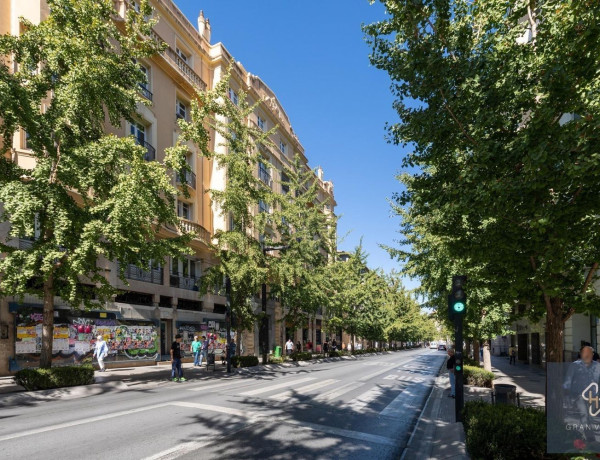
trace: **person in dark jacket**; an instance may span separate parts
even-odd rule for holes
[[[456,360],[454,355],[455,353],[453,349],[448,349],[447,353],[449,357],[447,361],[447,366],[451,387],[449,397],[455,398],[455,376],[454,371]]]

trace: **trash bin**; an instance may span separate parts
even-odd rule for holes
[[[495,400],[496,404],[517,405],[517,389],[515,385],[505,384],[495,384],[494,386]]]
[[[280,346],[276,346],[275,349],[274,353],[274,357],[281,357],[282,347]]]

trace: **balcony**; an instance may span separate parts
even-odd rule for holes
[[[211,237],[210,232],[200,225],[185,219],[179,217],[180,225],[181,229],[187,232],[192,232],[196,234],[195,238],[200,240],[207,244],[211,242]]]
[[[181,172],[177,174],[177,183],[178,185],[187,184],[185,185],[192,187],[195,191],[196,187],[196,175],[194,172],[185,170],[187,171],[181,171]]]
[[[190,83],[194,86],[198,87],[200,90],[205,91],[207,86],[205,82],[201,78],[168,44],[162,54],[171,65],[178,70],[181,75]],[[151,38],[160,43],[164,43],[164,41],[156,32],[152,31],[151,34]]]
[[[143,141],[137,138],[135,138],[136,144],[141,146],[145,148],[146,149],[146,153],[144,155],[144,160],[147,161],[152,161],[156,160],[156,151],[154,147],[152,145],[145,141]]]
[[[125,277],[128,279],[140,281],[154,284],[163,285],[163,268],[158,268],[142,269],[132,264],[128,264],[125,268]]]
[[[139,91],[142,96],[150,101],[152,101],[153,98],[153,94],[144,84],[140,83],[139,86]]]
[[[184,276],[180,274],[170,274],[170,286],[182,289],[197,291],[199,290],[199,278],[194,277]]]

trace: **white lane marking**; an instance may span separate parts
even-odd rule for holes
[[[400,394],[381,411],[379,415],[385,416],[398,418],[401,412],[405,412],[416,407],[417,398],[413,392],[415,385],[411,385],[403,390]]]
[[[28,430],[13,434],[0,437],[0,442],[4,441],[43,433],[85,424],[133,414],[167,406],[170,403],[163,403],[129,410],[121,411],[109,414],[86,418],[58,424],[36,429]]]
[[[282,393],[271,396],[270,399],[277,400],[286,400],[297,395],[305,395],[309,393],[314,390],[328,386],[339,381],[335,379],[327,379],[298,389],[286,391]]]
[[[376,444],[391,446],[396,446],[397,441],[393,439],[378,435],[344,429],[302,421],[295,420],[289,417],[277,416],[270,414],[262,414],[236,409],[199,403],[181,402],[174,402],[169,405],[192,408],[231,415],[238,416],[247,420],[251,423],[262,421],[269,423],[284,423],[293,425],[299,429],[308,430]],[[193,452],[198,449],[219,441],[223,436],[202,442],[194,441],[182,444],[158,453],[143,460],[171,460]],[[247,428],[247,424],[246,426],[226,435],[228,436]]]
[[[308,381],[317,379],[313,377],[308,377],[306,378],[298,379],[291,381],[280,383],[281,384],[272,385],[240,393],[240,395],[245,396],[252,396],[287,387]]]
[[[365,392],[343,405],[341,407],[355,411],[361,411],[374,400],[380,396],[387,390],[393,386],[387,385],[378,385]]]
[[[365,382],[375,377],[384,373],[390,372],[393,368],[384,368],[370,374],[368,374],[357,380],[360,382]]]
[[[187,391],[201,391],[218,388],[224,388],[232,386],[243,383],[247,384],[251,384],[256,383],[256,381],[252,381],[240,380],[236,379],[234,380],[228,380],[229,383],[216,383],[207,385],[203,385],[199,384],[191,388],[186,388]]]
[[[321,394],[314,399],[317,401],[330,401],[361,386],[362,384],[352,382],[327,392]]]

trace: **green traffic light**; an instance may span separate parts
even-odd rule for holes
[[[456,365],[455,368],[456,371],[459,372],[461,371],[462,367],[460,365]]]
[[[453,308],[454,311],[458,313],[459,313],[463,312],[465,308],[465,304],[464,303],[459,301],[459,302],[454,303]]]

